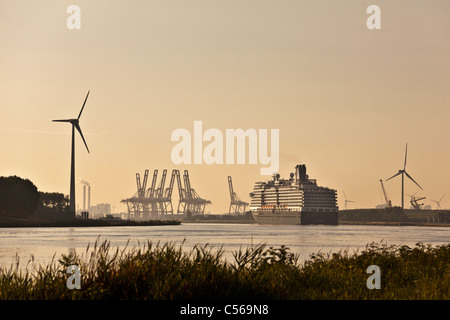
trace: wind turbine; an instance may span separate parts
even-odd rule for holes
[[[71,167],[70,190],[70,210],[71,214],[75,217],[76,208],[75,201],[75,128],[79,132],[89,154],[89,149],[87,145],[79,125],[79,121],[87,100],[90,91],[88,91],[80,112],[76,119],[71,119],[53,120],[53,122],[67,122],[71,123],[72,127],[72,134],[71,157]]]
[[[405,158],[404,165],[403,169],[398,171],[398,173],[397,173],[388,179],[385,181],[387,181],[401,174],[402,176],[402,191],[401,195],[402,205],[402,210],[404,207],[404,175],[405,175],[416,184],[419,188],[423,190],[421,186],[406,172],[407,153],[407,145],[406,143]]]
[[[345,210],[347,210],[347,203],[350,202],[355,202],[357,201],[347,200],[346,194],[345,196],[345,192],[342,193],[344,193],[345,201]]]
[[[434,200],[430,200],[436,203],[437,204],[437,208],[438,210],[442,208],[441,207],[440,203],[444,197],[446,195],[444,194],[439,201]]]

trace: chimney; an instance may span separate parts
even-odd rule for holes
[[[299,183],[300,181],[305,180],[307,179],[306,170],[306,166],[304,165],[297,165],[295,168],[295,179],[296,183]]]
[[[91,188],[89,184],[88,189],[88,211],[90,207],[90,202]]]
[[[306,166],[304,165],[300,165],[300,180],[304,180],[307,179],[306,170]]]
[[[86,211],[86,185],[83,185],[83,211]]]

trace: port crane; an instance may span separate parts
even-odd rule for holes
[[[230,195],[231,201],[230,200],[229,214],[234,213],[244,213],[246,208],[248,205],[248,203],[241,200],[238,196],[234,191],[232,181],[232,177],[228,175],[228,182]]]
[[[424,203],[420,203],[418,202],[427,198],[425,197],[415,197],[415,194],[419,191],[417,191],[412,195],[407,194],[410,196],[410,202],[413,208],[417,210],[421,210],[422,208],[420,207],[424,205]]]
[[[423,200],[427,197],[412,197],[411,201],[410,202],[414,209],[419,210],[423,209],[420,207],[424,205],[424,203],[419,203],[417,202]]]
[[[130,198],[120,201],[127,204],[129,219],[133,218],[135,220],[149,219],[151,215],[153,218],[159,214],[169,214],[173,213],[172,202],[172,192],[175,174],[173,173],[169,188],[164,189],[167,170],[163,170],[163,174],[158,188],[156,188],[158,174],[158,170],[154,170],[151,186],[147,189],[149,170],[145,170],[142,182],[140,174],[136,172],[136,178],[137,192]]]
[[[155,168],[153,175],[151,187],[146,191],[146,198],[149,200],[151,208],[151,212],[154,216],[155,215],[158,213],[158,208],[156,198],[156,188],[155,190],[157,180],[158,172],[157,168],[156,170]]]
[[[160,187],[160,193],[158,194],[158,198],[159,210],[160,214],[173,214],[172,199],[172,192],[174,184],[176,174],[174,169],[172,173],[171,179],[168,188],[164,189],[164,182],[161,182]],[[165,177],[167,170],[164,170],[163,174],[164,180],[165,182]]]
[[[392,207],[392,203],[389,199],[385,190],[382,179],[380,179],[380,181],[383,193],[385,199],[386,205],[387,208],[391,208]]]
[[[211,201],[206,199],[201,198],[197,192],[191,187],[189,175],[187,170],[184,171],[183,177],[184,187],[182,185],[181,178],[179,170],[176,170],[176,176],[179,194],[179,202],[177,212],[177,214],[190,214],[194,215],[199,214],[204,214],[205,208],[207,204],[211,204]]]
[[[158,170],[154,170],[151,186],[147,189],[147,185],[149,170],[146,170],[141,184],[141,177],[139,173],[136,173],[137,192],[130,198],[128,198],[120,201],[127,204],[129,219],[140,220],[157,218],[162,215],[174,214],[172,203],[172,196],[175,180],[177,183],[179,194],[179,202],[177,210],[177,214],[204,214],[206,205],[211,204],[211,201],[201,197],[191,186],[188,170],[185,170],[183,177],[184,187],[182,184],[180,171],[176,169],[172,170],[172,174],[169,186],[165,189],[165,184],[168,170],[164,169],[159,184],[157,184],[158,176]]]
[[[140,174],[136,172],[136,179],[137,191],[131,198],[125,199],[120,202],[126,203],[128,208],[129,218],[131,218],[131,214],[133,214],[133,218],[137,220],[144,218],[148,218],[150,213],[149,208],[151,206],[151,202],[146,196],[146,187],[149,170],[145,170],[144,177],[141,184]]]

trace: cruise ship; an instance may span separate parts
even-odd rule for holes
[[[253,193],[250,193],[251,200],[250,209],[256,222],[260,224],[283,225],[296,225],[317,224],[338,225],[338,217],[337,194],[336,190],[325,187],[318,186],[315,179],[310,179],[306,172],[306,166],[302,164],[295,167],[295,173],[290,173],[290,179],[281,179],[279,174],[273,176],[272,180],[265,182],[255,182]]]

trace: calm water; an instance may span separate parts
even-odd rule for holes
[[[180,244],[184,241],[183,248],[189,249],[198,244],[211,244],[217,247],[222,246],[226,252],[225,258],[232,260],[230,252],[240,248],[264,243],[268,246],[278,247],[285,244],[294,252],[299,254],[301,260],[308,259],[311,253],[322,252],[336,252],[342,249],[349,249],[351,254],[354,250],[365,248],[366,244],[373,242],[413,246],[418,242],[435,245],[450,243],[450,228],[444,227],[380,226],[351,226],[347,225],[333,226],[314,225],[306,226],[264,226],[253,224],[183,224],[175,226],[115,227],[58,228],[0,228],[0,266],[7,267],[16,262],[16,253],[20,259],[20,264],[23,268],[33,255],[35,264],[49,262],[55,253],[57,258],[62,254],[67,254],[71,249],[75,249],[78,253],[84,252],[88,244],[92,247],[97,239],[110,241],[112,247],[124,247],[129,239],[129,246],[144,245],[147,241],[164,243],[168,242]]]

